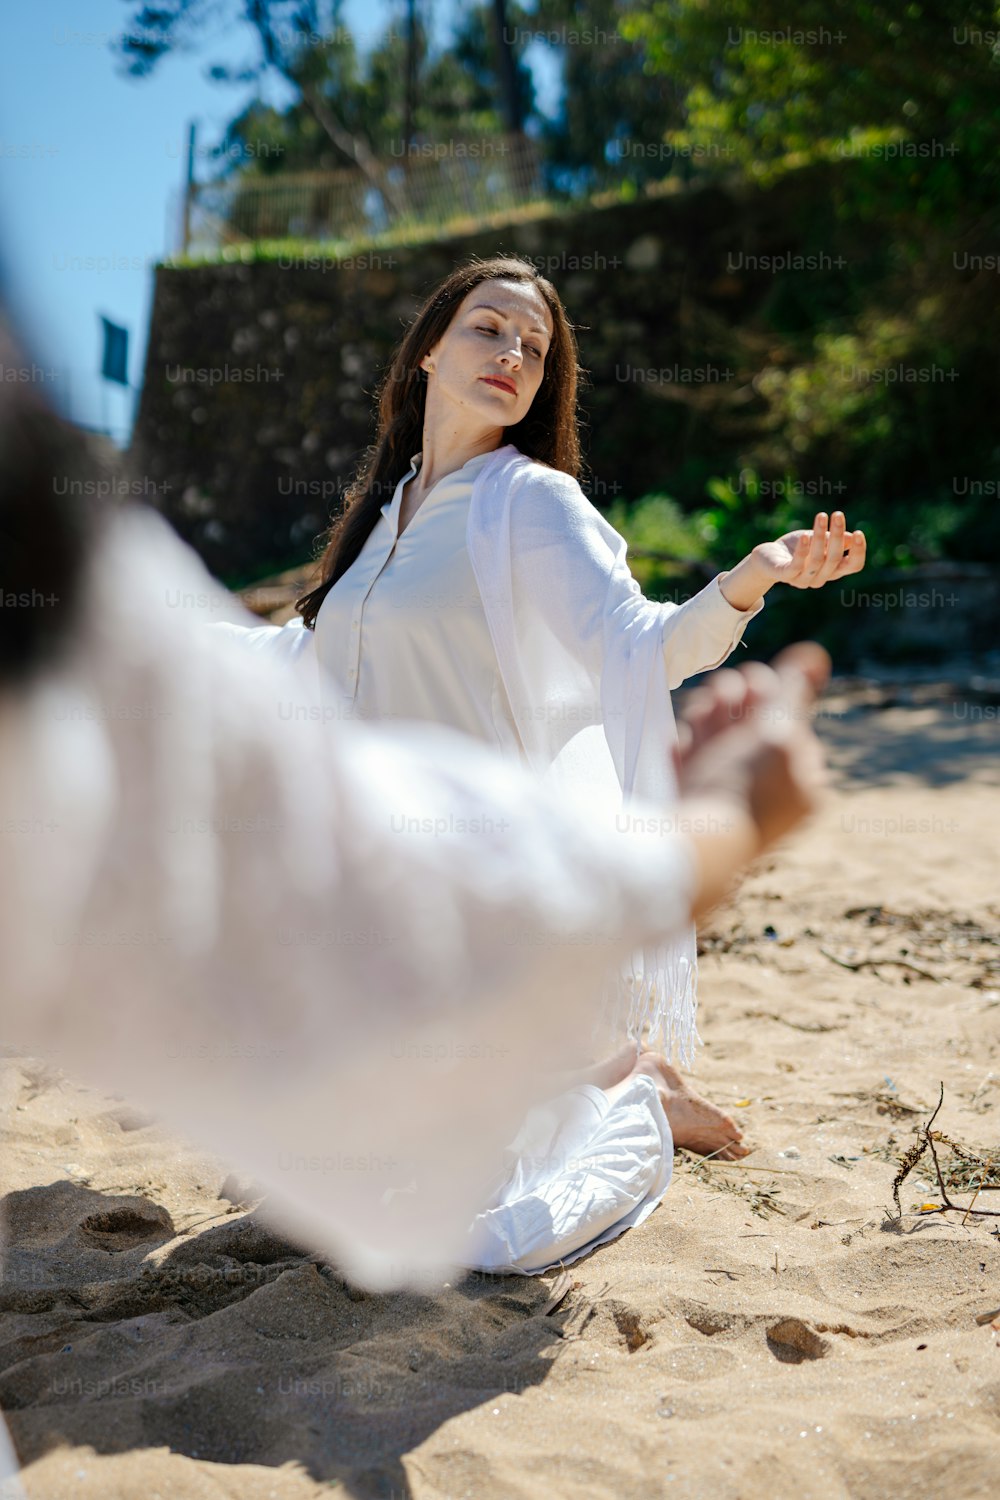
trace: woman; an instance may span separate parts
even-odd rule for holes
[[[864,566],[864,536],[847,532],[842,513],[761,546],[681,606],[647,602],[627,568],[625,544],[583,495],[576,407],[579,366],[574,334],[555,288],[527,261],[504,256],[460,266],[427,298],[393,357],[380,389],[378,434],[329,533],[318,586],[297,602],[307,632],[288,635],[294,648],[314,651],[335,716],[430,721],[459,729],[530,765],[538,775],[579,795],[591,809],[628,827],[631,798],[668,807],[676,794],[664,750],[676,741],[669,689],[726,659],[775,582],[815,588]],[[551,1111],[536,1111],[512,1149],[509,1174],[475,1228],[469,1262],[490,1269],[540,1270],[574,1257],[646,1216],[663,1197],[675,1144],[730,1158],[746,1154],[734,1121],[692,1091],[657,1051],[637,1055],[634,1041],[562,1094]],[[695,940],[690,928],[680,940],[637,952],[627,971],[609,974],[602,1041],[644,1037],[689,1061],[695,1037]]]
[[[267,1185],[272,1213],[368,1286],[408,1285],[453,1267],[483,1193],[484,1162],[497,1161],[528,1105],[545,1097],[534,1085],[538,1037],[589,1014],[601,988],[586,947],[571,942],[556,963],[552,943],[601,931],[613,956],[706,910],[728,891],[733,873],[797,824],[814,803],[821,762],[807,721],[776,746],[759,711],[807,702],[825,679],[828,662],[817,646],[786,653],[773,673],[752,663],[726,701],[704,688],[689,707],[682,769],[686,834],[625,843],[467,736],[430,725],[406,735],[362,725],[317,738],[311,713],[287,723],[272,710],[295,682],[307,707],[317,707],[318,674],[248,659],[242,645],[203,629],[203,618],[249,619],[154,512],[100,499],[126,491],[132,474],[53,414],[36,390],[0,389],[0,571],[7,599],[45,589],[44,607],[9,608],[0,631],[0,684],[0,847],[17,873],[0,904],[0,1004],[6,1041],[30,1056],[50,1054],[114,1092],[124,1090]],[[383,813],[391,800],[429,822],[478,818],[497,830],[485,839],[399,840]],[[412,1064],[431,1037],[461,1064],[444,1071]],[[27,362],[6,331],[0,306],[0,363],[14,369]],[[86,510],[64,502],[66,474],[93,500]],[[526,936],[521,948],[504,940],[511,926]]]
[[[290,674],[217,636],[206,640],[197,616],[234,606],[161,518],[137,505],[113,506],[99,497],[127,492],[134,476],[96,463],[90,444],[50,412],[36,390],[0,386],[0,576],[5,597],[43,596],[45,605],[4,609],[0,623],[0,845],[16,873],[0,904],[0,997],[5,1043],[72,1068],[97,1086],[141,1100],[182,1133],[254,1174],[271,1193],[270,1210],[284,1229],[374,1289],[419,1284],[450,1269],[480,1195],[482,1163],[517,1125],[521,1050],[490,1066],[494,1109],[470,1109],[466,1079],[451,1077],[429,1098],[412,1070],[388,1078],[385,1041],[430,1023],[459,1040],[481,1026],[534,1045],[540,1019],[584,1013],[596,990],[580,950],[554,975],[543,947],[522,954],[502,944],[507,920],[540,936],[606,927],[610,951],[619,951],[722,898],[734,870],[770,847],[812,808],[820,763],[807,722],[780,746],[769,742],[756,709],[789,716],[822,683],[828,666],[817,647],[788,652],[775,673],[737,674],[737,697],[702,692],[681,767],[691,821],[715,807],[708,831],[629,848],[541,792],[533,779],[457,733],[429,729],[421,747],[361,726],[324,745],[312,730],[260,712],[262,693],[285,694]],[[421,814],[488,813],[512,832],[482,846],[400,844],[378,811],[400,786]],[[389,986],[380,949],[348,945],[331,967],[328,949],[307,944],[290,951],[277,936],[290,925],[329,931],[330,918],[383,933],[406,957]],[[12,1211],[2,1252],[4,1289],[40,1281],[34,1222]],[[85,1430],[87,1404],[55,1396],[47,1414],[69,1444]],[[21,1496],[16,1459],[0,1418],[0,1495]],[[0,307],[0,365],[10,370],[30,364],[6,335]],[[29,1158],[34,1139],[15,1126],[6,1137],[7,1156]],[[427,896],[451,917],[447,932],[427,928]],[[79,1219],[92,1212],[96,1189],[73,1188]],[[421,1178],[421,1204],[398,1186],[411,1171]],[[358,995],[378,994],[378,1014],[361,1015]],[[316,672],[303,679],[303,698],[315,696]],[[178,610],[176,596],[201,602]]]

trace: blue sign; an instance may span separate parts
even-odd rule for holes
[[[128,330],[118,326],[102,316],[104,335],[104,348],[101,374],[105,379],[128,386],[127,362],[128,340]]]

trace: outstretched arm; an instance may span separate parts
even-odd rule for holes
[[[490,514],[489,523],[473,535],[471,553],[489,613],[491,581],[498,580],[499,614],[509,606],[515,622],[539,619],[539,641],[552,637],[596,679],[604,673],[609,632],[624,648],[618,663],[631,657],[631,643],[654,629],[663,653],[670,689],[694,674],[722,664],[735,648],[750,619],[763,607],[762,600],[750,609],[735,606],[721,590],[719,578],[682,603],[647,600],[628,566],[626,541],[584,495],[578,483],[568,475],[537,467],[504,496],[505,511]]]

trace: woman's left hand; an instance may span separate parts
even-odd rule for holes
[[[773,541],[758,544],[751,554],[764,576],[772,583],[782,583],[801,589],[822,587],[826,583],[860,571],[864,567],[866,555],[866,540],[863,531],[847,531],[844,513],[837,511],[829,519],[826,513],[816,514],[813,528],[794,530]]]

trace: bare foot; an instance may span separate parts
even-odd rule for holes
[[[737,1160],[749,1154],[749,1148],[742,1144],[742,1132],[731,1117],[695,1091],[667,1061],[662,1055],[645,1051],[640,1056],[632,1073],[646,1073],[657,1085],[671,1129],[675,1145],[722,1160]]]

